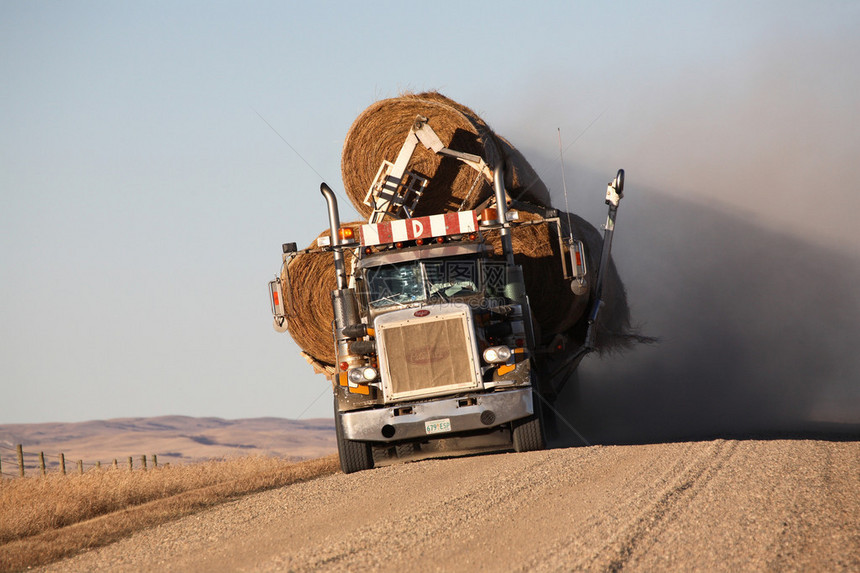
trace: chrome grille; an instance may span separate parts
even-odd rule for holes
[[[383,389],[386,400],[392,400],[442,394],[467,389],[476,388],[479,384],[471,326],[470,313],[467,308],[456,308],[453,312],[435,312],[429,316],[415,318],[412,311],[402,311],[402,321],[391,317],[378,323],[376,335],[382,351],[380,359],[383,372]]]

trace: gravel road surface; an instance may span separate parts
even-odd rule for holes
[[[860,570],[860,442],[718,440],[634,446],[604,446],[558,449],[524,454],[504,453],[398,464],[348,476],[341,474],[261,493],[140,533],[116,543],[49,566],[44,571],[165,571],[408,570],[430,571],[689,570],[719,571],[764,570]]]

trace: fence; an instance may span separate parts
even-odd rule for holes
[[[25,451],[20,443],[15,447],[0,443],[0,478],[7,477],[25,477],[28,471],[38,471],[43,477],[52,470],[67,476],[67,461],[64,453],[59,453],[55,461],[51,460],[46,462],[45,452],[31,452]],[[125,468],[129,471],[136,469],[147,471],[147,454],[139,455],[137,468],[135,467],[134,456],[129,456],[121,462],[115,457],[109,467],[113,469]],[[80,459],[73,464],[73,471],[82,475],[86,469],[103,469],[102,462],[86,463]],[[152,468],[158,468],[157,454],[151,454]],[[10,464],[15,470],[9,471]]]

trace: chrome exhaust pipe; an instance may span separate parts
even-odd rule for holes
[[[343,253],[340,247],[339,231],[340,225],[337,201],[333,191],[324,181],[320,186],[320,191],[327,201],[331,235],[331,246],[333,247],[337,285],[337,289],[343,289],[347,287]]]
[[[511,235],[510,225],[507,219],[507,208],[504,184],[504,160],[495,165],[493,182],[497,212],[501,226],[501,243],[503,252],[509,266],[514,265],[513,249]]]
[[[354,290],[348,288],[343,251],[339,235],[340,222],[336,197],[330,187],[324,181],[320,186],[320,191],[327,201],[331,234],[331,245],[333,250],[337,283],[337,289],[331,292],[331,298],[335,321],[335,336],[337,344],[337,357],[339,361],[345,359],[351,366],[353,361],[357,361],[359,357],[353,356],[349,348],[349,338],[343,335],[343,329],[358,322],[359,316]]]

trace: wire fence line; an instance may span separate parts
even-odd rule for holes
[[[68,460],[64,453],[60,452],[54,456],[46,456],[43,450],[38,452],[24,450],[21,444],[14,446],[0,442],[0,479],[7,478],[24,477],[28,475],[40,475],[44,476],[50,473],[60,473],[64,475],[72,473],[81,475],[86,471],[97,469],[124,469],[128,471],[158,468],[157,454],[132,456],[121,458],[115,458],[105,463],[101,461]]]

